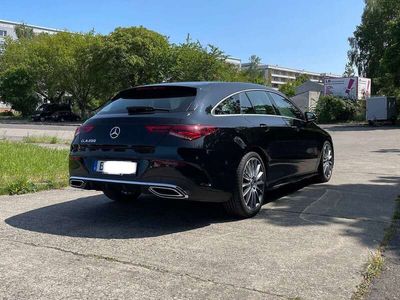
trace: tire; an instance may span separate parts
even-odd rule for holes
[[[333,148],[331,142],[327,141],[325,141],[322,148],[320,162],[318,168],[317,182],[318,182],[322,183],[327,182],[331,179],[333,171],[334,161],[334,155]]]
[[[128,203],[137,200],[141,193],[141,191],[139,187],[137,189],[131,190],[127,192],[122,190],[123,189],[109,188],[103,190],[104,195],[110,199],[116,202],[123,203]]]
[[[228,214],[241,218],[248,218],[256,215],[260,210],[263,203],[264,195],[266,184],[266,170],[265,165],[261,157],[255,152],[250,152],[244,155],[239,164],[236,173],[236,186],[232,197],[228,202],[224,203],[224,207]]]

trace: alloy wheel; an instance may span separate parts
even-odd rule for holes
[[[328,179],[331,177],[333,169],[333,153],[331,144],[328,142],[326,142],[323,147],[322,157],[323,161],[322,160],[323,172],[324,176]]]
[[[253,210],[257,209],[261,205],[263,201],[264,190],[265,186],[265,172],[264,167],[261,161],[257,157],[253,157],[248,160],[244,168],[242,179],[242,196],[245,204],[248,209]]]

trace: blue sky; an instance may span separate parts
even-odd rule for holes
[[[260,55],[263,63],[272,64],[320,72],[343,73],[347,58],[346,54],[349,47],[347,40],[360,22],[364,4],[363,0],[221,0],[197,0],[193,1],[175,0],[166,1],[156,0],[79,0],[37,0],[33,1],[23,0],[1,0],[0,19],[25,22],[31,24],[83,32],[93,29],[100,33],[107,33],[119,26],[135,26],[142,25],[170,37],[170,41],[178,43],[184,41],[188,32],[195,39],[205,44],[214,44],[230,55],[240,58],[245,63],[252,54]]]

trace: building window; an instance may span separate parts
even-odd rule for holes
[[[7,36],[7,31],[3,30],[0,30],[0,37],[4,37]]]

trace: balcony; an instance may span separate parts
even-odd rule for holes
[[[297,78],[293,75],[283,75],[275,73],[271,73],[271,76],[275,77],[279,77],[284,78],[295,80]]]

